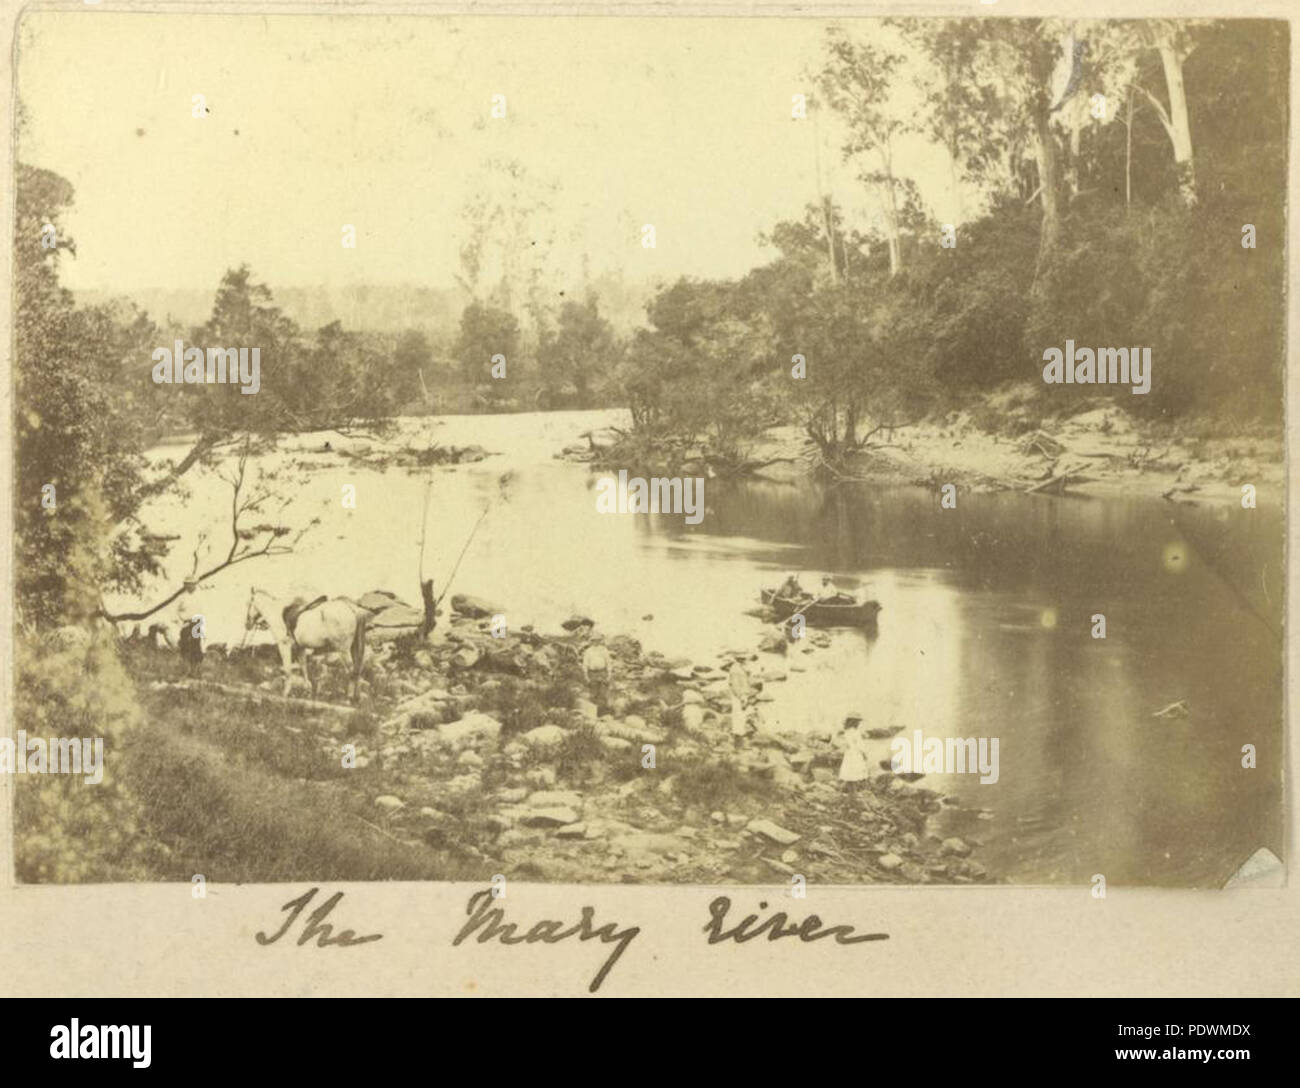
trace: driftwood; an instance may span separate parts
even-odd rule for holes
[[[201,680],[169,681],[154,681],[149,686],[154,690],[178,690],[191,691],[208,689],[246,698],[258,703],[265,702],[313,711],[322,711],[347,716],[354,714],[358,708],[331,703],[282,695],[241,686]]]
[[[1025,494],[1040,493],[1063,495],[1067,487],[1082,483],[1091,482],[1094,478],[1086,475],[1072,468],[1058,473],[1054,472],[1049,478],[1031,486],[1025,489]]]

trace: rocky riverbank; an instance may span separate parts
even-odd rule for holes
[[[1285,464],[1282,434],[1256,428],[1238,434],[1201,420],[1170,424],[1139,419],[1114,400],[1105,398],[1047,412],[1041,389],[1027,382],[973,399],[966,407],[878,434],[868,448],[825,477],[866,482],[934,486],[950,483],[970,492],[1014,491],[1163,497],[1183,503],[1239,501],[1243,483],[1280,498]],[[792,482],[808,477],[819,467],[799,426],[786,425],[771,428],[749,445],[734,474]],[[617,460],[638,452],[624,433],[608,428],[588,432],[559,455],[599,467],[644,468]],[[673,462],[681,471],[706,473],[711,466],[705,448],[673,448]]]
[[[523,629],[493,635],[492,616],[506,611],[489,602],[461,596],[428,639],[392,626],[378,630],[359,710],[317,713],[307,699],[284,700],[269,648],[209,653],[202,684],[229,691],[240,674],[249,699],[284,706],[261,730],[290,730],[315,749],[320,764],[352,763],[333,783],[365,794],[347,805],[393,841],[443,850],[489,875],[553,881],[791,884],[797,876],[814,883],[971,883],[991,880],[973,855],[982,816],[916,780],[879,767],[863,791],[848,793],[836,776],[842,752],[831,736],[837,722],[818,735],[755,732],[738,743],[731,737],[726,665],[738,659],[760,685],[776,684],[829,644],[835,633],[814,631],[798,642],[767,635],[759,648],[733,650],[710,664],[668,659],[623,636],[601,638],[588,618],[574,617],[556,634]],[[604,646],[613,669],[607,683],[584,679],[581,655],[592,644]],[[342,701],[343,673],[336,665],[319,694]],[[898,726],[872,731],[884,755]]]

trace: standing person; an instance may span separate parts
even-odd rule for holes
[[[751,732],[747,714],[749,705],[754,693],[753,685],[739,655],[733,662],[728,671],[728,683],[731,693],[731,733],[734,747],[739,748],[741,741]]]
[[[843,740],[844,753],[838,776],[840,781],[846,784],[846,789],[851,793],[860,791],[869,778],[869,757],[866,747],[867,738],[861,728],[862,720],[861,715],[854,713],[846,717],[843,729]]]
[[[591,696],[597,707],[597,716],[601,715],[607,708],[612,672],[612,662],[607,648],[603,643],[603,637],[594,634],[581,655],[581,666],[584,678],[588,684]]]
[[[202,619],[194,612],[196,586],[191,582],[185,582],[185,592],[177,599],[175,615],[180,625],[177,645],[187,676],[197,676],[201,668],[203,652],[203,637],[205,633]]]

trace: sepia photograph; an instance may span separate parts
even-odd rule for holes
[[[1018,17],[974,4],[964,17],[566,17],[111,11],[29,7],[16,22],[10,415],[13,692],[0,757],[11,799],[17,885],[182,885],[293,884],[277,904],[327,882],[456,882],[483,889],[475,922],[507,884],[772,887],[796,916],[810,886],[1072,886],[1093,900],[1116,888],[1282,887],[1287,859],[1284,705],[1286,246],[1291,30],[1279,19]]]

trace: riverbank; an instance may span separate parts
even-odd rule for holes
[[[976,859],[981,814],[915,780],[877,766],[865,790],[848,794],[836,776],[842,753],[831,737],[833,722],[821,734],[756,732],[733,748],[725,664],[740,657],[753,679],[774,685],[830,645],[835,633],[811,631],[801,644],[773,637],[705,664],[666,658],[621,635],[602,640],[614,667],[607,688],[592,688],[579,663],[593,627],[578,616],[557,634],[524,629],[493,637],[490,617],[500,609],[487,602],[458,598],[459,611],[442,617],[428,641],[409,631],[381,631],[367,668],[359,710],[343,706],[343,669],[334,665],[319,694],[333,706],[282,695],[278,664],[270,647],[210,651],[199,679],[182,677],[176,656],[143,643],[126,648],[128,668],[137,681],[154,745],[149,746],[150,774],[186,786],[148,790],[144,833],[159,838],[187,872],[203,871],[209,880],[455,878],[578,881],[771,884],[816,883],[972,883],[992,879]],[[267,852],[257,844],[210,840],[210,824],[239,839],[245,806],[264,805],[267,789],[302,796],[281,829],[253,819],[258,834],[301,845]],[[376,839],[391,871],[352,873],[352,855],[332,840]],[[191,821],[195,766],[202,766],[215,820]],[[255,796],[238,769],[251,765],[259,784]],[[892,729],[873,731],[883,756]],[[328,827],[302,813],[332,812]]]
[[[869,447],[826,478],[938,487],[950,483],[965,491],[1011,491],[1166,497],[1179,502],[1240,500],[1243,483],[1280,497],[1284,479],[1285,454],[1282,429],[1245,428],[1227,429],[1209,420],[1185,420],[1173,424],[1136,418],[1114,399],[1102,398],[1047,412],[1041,389],[1023,382],[973,399],[961,409],[874,435]],[[819,469],[802,429],[792,424],[770,428],[746,450],[747,474],[784,482],[803,481]],[[604,467],[611,463],[609,450],[620,434],[607,429],[592,432],[565,449],[564,457]],[[687,469],[705,471],[708,466],[703,450],[687,450]]]

